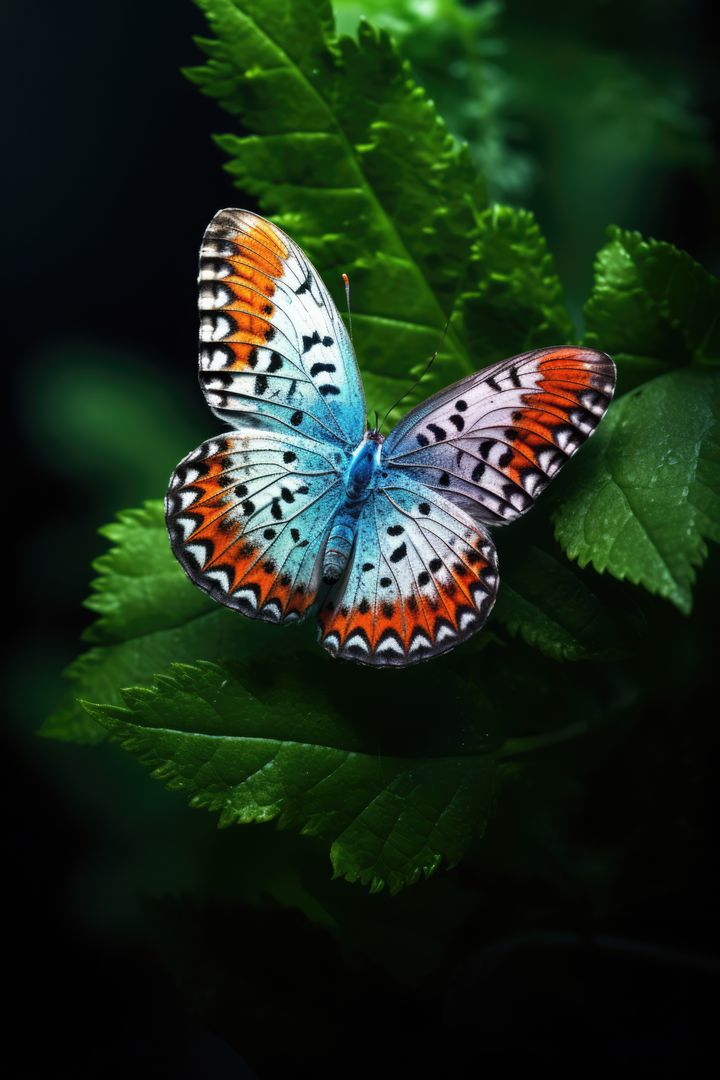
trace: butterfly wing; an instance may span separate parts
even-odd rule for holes
[[[365,430],[365,407],[362,386],[351,342],[336,307],[319,276],[298,245],[272,223],[246,210],[226,209],[217,213],[205,232],[200,255],[200,380],[208,403],[217,416],[231,426],[249,426],[300,433],[317,440],[356,447]]]
[[[313,443],[301,437],[251,428],[237,430],[207,441],[185,458],[173,473],[166,499],[166,517],[173,551],[191,580],[216,600],[247,615],[275,623],[301,620],[316,598],[322,570],[322,551],[330,522],[344,496],[342,473],[346,459],[342,450]]]
[[[535,350],[484,369],[452,385],[412,410],[389,435],[383,447],[383,457],[389,476],[399,472],[427,486],[428,490],[442,495],[481,522],[491,525],[508,524],[529,509],[552,477],[592,433],[610,404],[615,382],[615,367],[608,355],[587,349],[567,347]]]
[[[486,531],[461,509],[441,495],[415,482],[410,474],[398,471],[369,497],[360,516],[356,540],[345,575],[321,607],[318,615],[321,644],[333,655],[375,666],[405,666],[446,652],[478,630],[493,607],[498,583],[496,551]]]

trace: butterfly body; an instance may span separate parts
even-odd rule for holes
[[[327,585],[338,580],[351,554],[361,510],[371,493],[379,467],[382,443],[385,439],[378,430],[372,430],[367,433],[350,460],[345,487],[345,500],[337,513],[332,525],[324,551],[323,566],[323,580]]]
[[[446,652],[476,632],[491,611],[498,588],[497,556],[488,529],[510,523],[528,510],[554,475],[596,427],[610,403],[615,381],[614,362],[602,352],[567,346],[534,350],[475,372],[414,408],[387,436],[366,428],[364,395],[350,339],[332,299],[300,248],[276,226],[248,211],[219,211],[206,231],[200,258],[201,316],[200,376],[209,405],[231,430],[199,446],[172,473],[165,510],[173,549],[190,579],[218,601],[251,617],[278,623],[297,622],[317,608],[321,644],[333,655],[371,665],[402,667]]]

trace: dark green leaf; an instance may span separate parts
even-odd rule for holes
[[[706,539],[720,541],[720,374],[710,370],[693,369],[676,371],[650,381],[618,400],[582,455],[582,468],[573,472],[573,484],[554,515],[556,536],[570,557],[637,584],[672,601],[684,613],[690,612],[695,571],[707,556]]]
[[[627,617],[607,608],[576,571],[538,546],[532,544],[521,553],[515,551],[515,558],[502,564],[502,582],[495,609],[495,617],[515,635],[519,635],[528,643],[556,660],[575,660],[618,657],[629,645],[630,629]]]
[[[284,677],[278,688],[264,685],[261,697],[250,692],[232,672],[210,664],[173,667],[171,676],[157,678],[153,688],[124,691],[125,708],[88,705],[89,711],[127,748],[153,769],[153,775],[189,798],[191,805],[219,812],[219,825],[277,820],[281,827],[291,827],[329,840],[334,874],[368,885],[373,892],[387,885],[392,892],[434,872],[443,859],[453,865],[459,860],[475,833],[483,831],[492,805],[496,773],[494,754],[480,751],[430,758],[394,756],[358,750],[358,736],[348,730],[341,713],[316,712],[311,701],[305,705],[302,726],[306,736],[300,740],[297,720],[289,705]]]
[[[585,342],[613,355],[617,361],[622,385],[629,386],[661,372],[668,365],[675,367],[692,363],[713,364],[720,362],[720,281],[707,272],[686,253],[666,243],[644,238],[638,233],[614,227],[609,229],[610,242],[599,252],[596,263],[594,288],[585,308],[587,330]]]

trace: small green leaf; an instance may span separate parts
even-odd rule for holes
[[[410,757],[360,749],[358,736],[343,720],[343,710],[319,712],[311,699],[304,704],[303,739],[299,738],[293,709],[289,707],[286,673],[273,684],[250,691],[234,671],[203,662],[193,666],[173,665],[171,675],[157,678],[152,688],[123,691],[125,706],[87,705],[88,711],[173,790],[184,792],[192,806],[218,812],[220,825],[278,820],[278,825],[327,839],[335,874],[377,890],[386,886],[393,892],[434,872],[443,860],[454,866],[477,833],[483,833],[492,804],[496,777],[495,754],[477,749],[448,756]]]
[[[511,560],[503,560],[501,570],[501,584],[494,612],[495,617],[512,633],[556,660],[584,660],[592,658],[615,658],[623,654],[630,642],[630,627],[626,615],[607,608],[576,571],[538,546],[529,545]]]
[[[617,360],[621,380],[630,385],[659,373],[668,365],[675,367],[692,363],[715,364],[720,363],[720,282],[684,252],[667,243],[644,238],[638,233],[613,227],[609,229],[610,242],[600,250],[596,262],[594,287],[585,309],[587,331],[585,343],[610,353]]]
[[[456,315],[458,327],[468,347],[476,368],[537,347],[567,344],[574,338],[573,326],[564,304],[562,286],[556,274],[546,242],[531,212],[495,205],[480,216],[468,276],[471,285],[460,299]]]
[[[556,537],[571,558],[637,584],[672,601],[682,612],[690,612],[695,571],[707,557],[706,538],[720,542],[720,374],[710,370],[684,369],[658,377],[619,399],[582,455],[582,469],[574,470],[572,485],[554,515]]]

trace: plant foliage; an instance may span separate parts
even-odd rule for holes
[[[169,549],[159,500],[122,514],[102,532],[113,546],[94,564],[98,574],[88,606],[99,618],[86,634],[89,649],[70,667],[68,698],[43,729],[52,738],[98,743],[108,732],[192,804],[218,813],[221,824],[269,821],[318,837],[327,846],[336,876],[393,891],[458,860],[486,827],[500,781],[548,741],[571,737],[620,717],[635,691],[619,685],[611,662],[641,649],[642,608],[653,592],[689,613],[695,574],[720,531],[718,471],[718,283],[684,252],[615,228],[596,262],[594,287],[586,306],[585,341],[616,356],[623,391],[597,434],[524,522],[498,537],[502,588],[490,627],[473,642],[431,664],[389,675],[333,662],[313,645],[311,626],[283,630],[247,620],[215,604],[186,580]],[[355,341],[371,408],[386,409],[436,348],[439,360],[415,392],[416,399],[492,361],[534,347],[576,339],[546,240],[530,212],[486,203],[485,187],[466,147],[456,142],[386,31],[361,23],[356,38],[336,35],[331,8],[322,0],[199,0],[213,35],[198,42],[208,59],[187,76],[231,115],[239,130],[217,137],[234,183],[306,247],[332,289],[346,270],[353,284]]]

